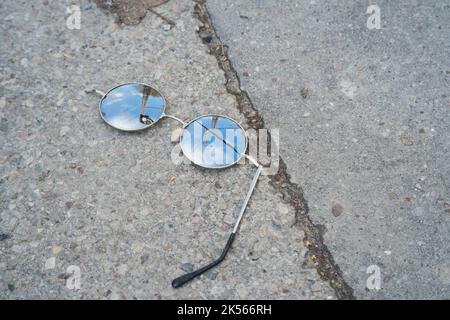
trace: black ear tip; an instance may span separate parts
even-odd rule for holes
[[[179,288],[182,284],[178,279],[174,279],[172,282],[172,287],[175,288]]]

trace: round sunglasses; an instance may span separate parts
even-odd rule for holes
[[[182,131],[179,141],[183,154],[194,164],[201,167],[211,169],[222,169],[232,166],[245,157],[258,168],[257,169],[240,209],[238,216],[224,249],[219,257],[205,266],[199,269],[181,276],[172,281],[172,287],[177,288],[221,263],[225,258],[232,245],[251,195],[263,168],[260,164],[246,153],[248,142],[248,138],[245,131],[239,123],[227,116],[212,114],[203,115],[186,122],[174,116],[165,113],[166,107],[166,101],[159,91],[150,85],[139,83],[126,83],[115,87],[104,93],[98,90],[93,90],[102,96],[99,106],[100,115],[107,124],[121,131],[139,131],[150,128],[163,118],[170,118],[182,124]]]

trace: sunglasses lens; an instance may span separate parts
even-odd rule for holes
[[[102,118],[110,125],[117,129],[125,131],[136,131],[148,128],[160,119],[163,114],[165,107],[165,101],[161,94],[155,89],[147,85],[136,83],[132,83],[119,86],[111,90],[105,95],[100,103],[100,110]]]
[[[246,151],[247,143],[247,139],[243,128],[235,121],[226,117],[213,115],[206,115],[193,120],[184,128],[180,143],[182,149],[185,156],[195,164],[207,168],[223,168],[228,167],[238,162]]]

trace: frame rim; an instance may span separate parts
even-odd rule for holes
[[[224,169],[232,166],[239,162],[246,154],[245,154],[247,150],[248,144],[248,138],[247,133],[240,123],[238,122],[234,119],[228,116],[217,114],[211,113],[209,114],[204,114],[194,118],[185,124],[184,124],[182,128],[183,130],[182,134],[180,135],[179,142],[182,151],[185,156],[194,164],[203,168],[210,169]],[[189,158],[184,151],[183,146],[181,142],[183,138],[185,132],[185,128],[195,121],[199,119],[200,118],[206,117],[209,116],[216,116],[220,117],[225,118],[232,121],[238,125],[240,129],[244,132],[245,141],[245,145],[244,152],[240,154],[239,158],[237,160],[230,164],[218,167],[210,167],[202,165]]]
[[[111,88],[104,94],[100,100],[98,107],[99,112],[101,117],[103,121],[109,125],[111,127],[117,130],[125,132],[137,132],[141,131],[146,130],[153,126],[163,118],[164,118],[167,105],[166,99],[165,98],[163,94],[159,89],[152,85],[146,83],[140,82],[125,82]],[[103,101],[110,92],[118,88],[127,85],[131,85],[129,84],[134,84],[146,86],[151,88],[155,90],[159,93],[163,100],[164,105],[163,108],[162,112],[159,118],[155,121],[145,127],[141,129],[129,129],[131,130],[121,129],[116,127],[111,124],[104,118],[101,110],[101,106]]]

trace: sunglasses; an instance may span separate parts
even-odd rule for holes
[[[211,114],[203,115],[186,122],[174,116],[165,113],[166,101],[159,91],[152,86],[140,83],[125,83],[111,89],[106,93],[97,90],[93,90],[102,96],[99,106],[100,115],[107,124],[121,131],[138,131],[150,128],[162,119],[167,118],[175,120],[183,126],[179,141],[184,156],[197,166],[210,169],[221,169],[233,166],[244,158],[248,159],[257,169],[240,209],[237,219],[226,244],[220,256],[216,259],[198,270],[182,275],[172,281],[172,287],[177,288],[221,263],[225,258],[233,243],[249,200],[263,168],[260,164],[246,153],[248,142],[248,138],[242,126],[232,119],[226,116]]]

